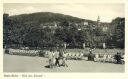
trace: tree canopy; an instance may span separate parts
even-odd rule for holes
[[[3,40],[4,46],[10,46],[10,48],[13,44],[15,48],[16,47],[18,47],[14,45],[26,46],[29,47],[49,47],[62,46],[62,44],[67,43],[68,46],[75,47],[82,47],[83,42],[84,43],[89,47],[94,45],[98,48],[97,44],[105,42],[109,46],[111,46],[113,44],[117,47],[124,48],[124,42],[125,30],[124,32],[125,24],[125,19],[123,18],[118,17],[114,19],[111,23],[101,23],[100,26],[101,27],[97,26],[96,21],[93,21],[70,16],[56,13],[44,12],[40,12],[38,13],[26,14],[11,16],[8,15],[10,14],[4,14],[3,17]],[[83,24],[83,22],[88,22],[87,26]],[[106,32],[105,30],[106,28]]]

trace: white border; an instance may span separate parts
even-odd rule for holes
[[[2,33],[3,35],[3,27],[2,29],[3,23],[2,25],[3,21],[2,23],[3,9],[3,5],[2,3],[71,3],[71,4],[74,3],[124,3],[125,5],[125,18],[126,22],[125,27],[125,51],[126,55],[125,56],[126,60],[125,69],[125,73],[43,73],[45,72],[41,73],[23,73],[26,74],[43,74],[44,77],[40,78],[24,78],[27,79],[61,79],[59,78],[64,79],[89,79],[87,78],[92,79],[101,79],[105,78],[110,79],[128,79],[128,62],[127,64],[128,58],[128,52],[127,54],[128,49],[126,48],[128,48],[127,44],[128,44],[127,38],[128,38],[126,35],[128,35],[127,32],[128,34],[127,30],[128,30],[127,26],[128,21],[127,17],[128,19],[128,1],[126,0],[2,0],[4,1],[0,1],[1,2],[0,5],[1,8],[2,6],[2,9],[0,9],[0,26],[1,24],[0,33],[0,50],[1,48],[0,53],[0,63],[1,61],[0,66],[0,79],[25,79],[23,78],[12,78],[14,77],[10,78],[4,78],[3,75],[7,73],[3,73],[3,54],[2,49],[3,51],[2,47],[3,49],[2,45],[3,47],[2,43],[3,39]],[[16,74],[24,74],[22,73],[13,73]],[[6,74],[10,74],[12,73],[8,73]]]

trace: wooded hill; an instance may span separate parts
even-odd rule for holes
[[[11,16],[7,15],[9,14],[4,14],[3,17],[3,30],[4,38],[3,42],[5,47],[6,45],[10,47],[10,46],[15,45],[12,47],[18,47],[23,46],[32,47],[57,46],[59,45],[60,47],[63,43],[67,43],[70,46],[74,48],[75,47],[80,47],[83,43],[87,44],[85,45],[91,47],[94,46],[99,47],[98,44],[105,42],[109,45],[110,42],[116,44],[117,47],[121,47],[119,46],[118,46],[117,42],[122,45],[121,48],[124,47],[124,22],[124,18],[118,18],[114,19],[111,23],[101,23],[100,21],[100,27],[97,27],[97,22],[95,21],[84,19],[79,18],[67,15],[57,13],[43,12],[37,12],[39,13],[26,14]],[[103,27],[107,27],[109,29],[106,31],[102,31]],[[102,38],[104,39],[98,40],[96,39],[98,38]],[[114,39],[118,40],[115,42],[111,42],[112,41],[116,40]],[[117,36],[117,32],[119,35],[121,36]],[[119,33],[121,32],[122,34],[120,35]],[[119,30],[120,28],[120,31],[116,31]],[[19,46],[14,46],[17,45]],[[110,39],[111,37],[111,41]],[[100,41],[102,40],[102,42]],[[84,24],[85,23],[87,24]],[[79,29],[81,30],[78,30]],[[92,38],[93,37],[95,38]],[[119,38],[120,37],[122,38]]]

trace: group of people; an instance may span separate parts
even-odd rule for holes
[[[64,49],[50,49],[49,53],[48,53],[49,67],[52,68],[56,67],[59,66],[57,67],[64,66],[68,67],[66,63],[66,53]]]
[[[113,60],[114,59],[116,64],[124,64],[124,57],[122,56],[125,56],[120,54],[122,53],[118,52],[113,56]],[[89,52],[88,57],[88,61],[94,61],[95,56],[96,55],[92,53],[92,49],[90,49]]]
[[[63,49],[50,49],[49,53],[48,51],[48,55],[49,67],[51,68],[63,66],[68,67],[67,63],[66,62],[67,58],[67,54],[65,50]],[[117,64],[121,64],[122,62],[123,57],[122,56],[119,52],[116,52],[118,53],[113,56]],[[96,55],[92,53],[92,50],[88,51],[90,52],[88,55],[88,60],[90,61],[94,61],[95,56]]]

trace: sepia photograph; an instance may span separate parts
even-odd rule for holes
[[[76,3],[72,4],[64,3],[4,3],[3,6],[3,72],[47,72],[58,73],[62,72],[67,73],[75,72],[92,73],[96,72],[97,73],[125,73],[125,4],[121,3]]]

